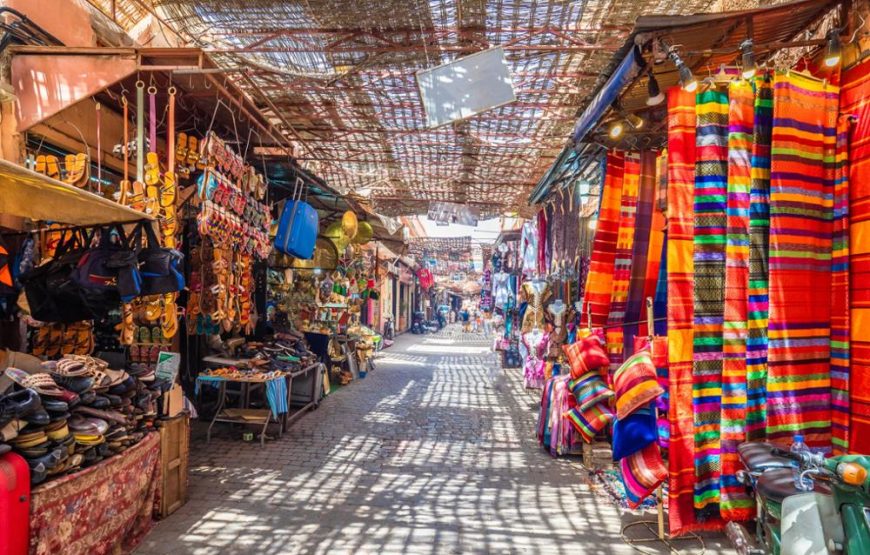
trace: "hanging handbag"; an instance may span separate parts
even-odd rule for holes
[[[183,254],[175,249],[161,247],[158,239],[150,222],[140,222],[131,236],[131,245],[137,252],[138,266],[142,281],[141,294],[145,296],[152,295],[159,295],[178,292],[185,288],[185,281],[183,267]],[[141,248],[143,230],[145,235],[145,247]]]
[[[275,248],[280,252],[302,259],[309,259],[313,258],[319,225],[319,217],[317,211],[309,204],[301,200],[302,192],[304,185],[301,179],[297,178],[293,194],[290,199],[286,201],[282,211],[274,243]]]
[[[86,301],[90,304],[94,313],[104,315],[124,302],[129,302],[141,294],[141,277],[139,273],[136,253],[130,249],[122,227],[101,227],[99,244],[84,252],[71,276],[82,288]],[[112,242],[113,228],[117,233],[117,240]]]
[[[43,264],[21,274],[20,280],[23,285],[31,316],[38,321],[67,323],[94,319],[95,315],[83,296],[81,286],[70,278],[91,239],[81,229],[73,232],[67,237],[60,240],[55,250],[54,258]]]

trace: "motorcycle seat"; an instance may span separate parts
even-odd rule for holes
[[[738,448],[739,457],[745,466],[750,472],[757,473],[763,472],[769,469],[778,468],[790,468],[794,464],[788,459],[771,454],[773,447],[770,443],[762,442],[747,442],[739,445]]]
[[[797,469],[791,468],[781,468],[779,469],[773,469],[765,472],[759,477],[757,485],[757,490],[762,497],[776,503],[782,503],[785,498],[806,492],[797,488],[795,484]],[[832,493],[826,485],[814,480],[814,489],[815,493],[828,494]]]

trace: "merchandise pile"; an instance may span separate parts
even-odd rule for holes
[[[126,371],[109,368],[109,364],[101,359],[79,355],[68,355],[59,360],[42,363],[40,371],[29,373],[14,367],[6,368],[5,375],[14,383],[0,394],[0,452],[12,450],[26,459],[30,467],[32,485],[96,464],[106,458],[119,454],[140,441],[153,429],[157,413],[157,400],[161,397],[163,384],[157,380],[153,371],[141,366]]]

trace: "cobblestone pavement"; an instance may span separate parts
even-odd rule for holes
[[[623,515],[610,500],[591,489],[577,460],[551,459],[536,444],[537,395],[522,389],[519,371],[497,371],[494,384],[489,372],[499,364],[483,337],[459,333],[455,327],[439,334],[401,337],[380,356],[375,371],[326,398],[317,409],[302,417],[281,439],[265,444],[241,442],[238,432],[226,431],[204,444],[202,426],[195,426],[191,444],[189,503],[158,525],[136,552],[140,555],[167,554],[358,554],[573,553],[620,554],[635,553],[620,537],[621,526],[632,516]],[[701,553],[694,547],[685,553]]]

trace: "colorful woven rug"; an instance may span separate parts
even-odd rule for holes
[[[849,215],[850,221],[850,306],[851,310],[850,341],[851,367],[849,381],[851,419],[849,425],[849,449],[854,452],[870,453],[870,58],[843,73],[842,78],[841,113],[855,115],[856,120],[853,126],[849,151],[850,164],[849,169],[850,197]]]
[[[834,454],[844,454],[848,452],[849,405],[849,376],[850,372],[849,349],[850,318],[849,305],[849,161],[848,156],[850,131],[852,119],[852,115],[842,115],[838,118],[836,144],[833,220],[831,332],[830,340],[831,358],[831,440]]]
[[[679,535],[697,529],[694,511],[694,427],[692,415],[693,305],[693,254],[694,220],[693,200],[696,142],[695,94],[683,91],[679,86],[668,90],[668,189],[667,194],[668,232],[666,265],[667,273],[667,325],[669,364],[669,395],[670,445],[668,461],[669,471],[669,530],[672,535]]]
[[[831,303],[831,270],[834,160],[838,106],[838,87],[793,73],[777,73],[774,80],[774,120],[771,149],[769,327],[767,398],[767,434],[771,441],[789,445],[795,433],[802,433],[809,447],[829,449],[831,445],[831,394],[830,363]]]
[[[754,504],[744,485],[737,480],[736,473],[743,468],[737,452],[738,445],[745,440],[745,431],[747,392],[746,369],[747,301],[749,274],[749,222],[754,106],[754,92],[752,82],[741,80],[729,84],[728,155],[725,264],[721,423],[721,474],[720,479],[721,495],[720,512],[724,520],[748,520],[754,516]]]
[[[624,359],[624,342],[622,325],[625,321],[629,286],[630,282],[638,196],[640,177],[640,155],[636,153],[626,153],[625,160],[620,215],[613,274],[610,310],[607,323],[609,327],[606,332],[607,349],[611,362],[611,371],[618,369]]]
[[[624,321],[624,358],[633,355],[634,337],[639,334],[647,336],[646,325],[639,326],[637,322],[645,318],[645,306],[647,275],[650,270],[649,265],[652,261],[650,257],[650,251],[656,187],[656,152],[643,150],[640,154],[640,173],[630,281]],[[657,256],[662,248],[659,243]]]
[[[746,431],[747,439],[751,441],[765,440],[768,332],[768,270],[770,169],[770,148],[773,112],[773,92],[771,75],[769,73],[756,79],[755,84],[756,88],[752,156],[749,233],[750,237],[747,336],[746,352],[747,366],[747,400]]]
[[[720,453],[722,382],[722,340],[723,334],[726,224],[726,195],[728,168],[728,96],[726,90],[710,89],[698,94],[696,110],[697,124],[694,206],[694,275],[693,402],[695,445],[695,505],[698,521],[718,516],[720,496]]]
[[[584,309],[591,303],[592,327],[600,327],[606,325],[610,309],[612,284],[622,193],[625,157],[623,152],[611,151],[607,155],[603,192],[591,254],[590,265],[585,284]]]

